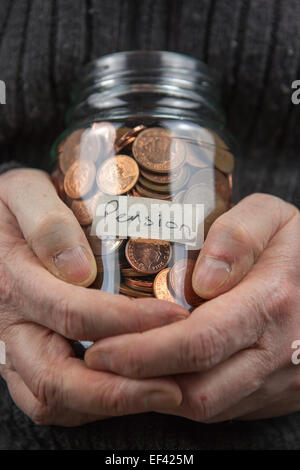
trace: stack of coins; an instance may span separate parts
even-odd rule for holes
[[[154,297],[180,303],[193,309],[203,301],[193,291],[191,279],[198,251],[187,250],[183,245],[162,240],[138,239],[99,238],[91,235],[91,227],[99,195],[128,195],[128,197],[144,197],[172,201],[178,203],[205,203],[205,236],[215,219],[230,207],[231,191],[231,179],[234,163],[234,159],[228,148],[218,135],[212,131],[199,126],[191,128],[188,124],[182,125],[174,123],[174,128],[158,126],[154,127],[147,127],[143,124],[139,124],[132,128],[125,126],[116,126],[109,122],[95,122],[88,129],[75,129],[58,147],[58,167],[51,176],[59,196],[72,210],[83,229],[94,253],[98,269],[98,276],[92,287],[102,289],[136,298],[141,297]]]

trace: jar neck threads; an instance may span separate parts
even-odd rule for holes
[[[199,60],[177,53],[161,51],[135,51],[110,54],[87,64],[83,71],[82,78],[74,89],[72,105],[67,116],[68,124],[72,127],[76,122],[91,119],[97,116],[97,120],[112,119],[140,118],[146,115],[150,115],[154,117],[184,119],[196,121],[204,120],[214,122],[219,127],[223,127],[225,120],[224,114],[220,105],[220,90],[218,82],[206,65]]]

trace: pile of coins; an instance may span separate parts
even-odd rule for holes
[[[91,227],[99,195],[127,195],[131,197],[144,197],[172,201],[178,203],[205,203],[205,235],[216,218],[230,208],[231,188],[231,176],[234,165],[234,159],[228,148],[216,133],[208,129],[190,124],[176,124],[174,129],[159,126],[150,127],[140,124],[132,128],[116,126],[109,122],[95,122],[88,129],[75,129],[58,147],[58,166],[52,175],[52,180],[60,197],[72,210],[83,229],[94,253],[98,269],[98,276],[92,287],[126,295],[130,297],[154,297],[180,303],[193,308],[203,302],[193,291],[191,280],[195,262],[200,250],[188,250],[182,245],[162,240],[138,239],[99,238],[90,234]]]

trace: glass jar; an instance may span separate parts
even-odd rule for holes
[[[157,51],[151,52],[140,51],[110,54],[89,64],[83,69],[81,77],[73,92],[71,106],[67,114],[67,129],[53,146],[52,154],[57,166],[51,176],[59,195],[74,213],[83,229],[94,253],[98,269],[97,278],[91,287],[131,297],[154,297],[179,303],[191,310],[203,302],[192,289],[192,275],[195,263],[208,230],[217,217],[230,208],[232,188],[232,174],[234,166],[233,143],[225,128],[225,117],[221,107],[218,83],[206,65],[195,59],[181,54]]]

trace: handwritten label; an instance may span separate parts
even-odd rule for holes
[[[105,237],[112,237],[125,238],[132,237],[136,238],[157,239],[179,243],[186,245],[189,249],[200,249],[203,244],[204,236],[204,204],[181,204],[157,199],[138,197],[116,196],[99,196],[99,197],[91,230],[91,234],[100,238]]]

